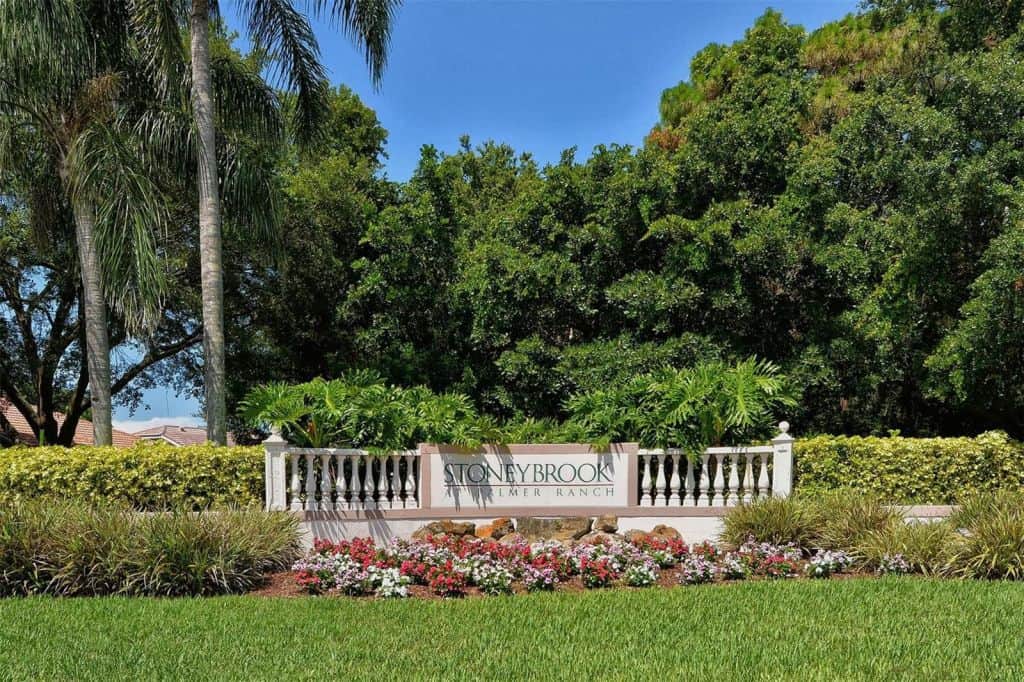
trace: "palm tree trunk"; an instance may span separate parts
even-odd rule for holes
[[[94,239],[95,213],[93,204],[79,200],[73,200],[72,205],[74,216],[83,290],[81,311],[85,330],[86,352],[88,367],[94,441],[94,445],[112,445],[111,384],[110,356],[106,305],[103,294],[100,264]]]
[[[205,405],[208,441],[222,445],[226,443],[225,368],[221,217],[218,185],[214,111],[209,48],[209,0],[192,0],[191,20],[192,108],[198,135],[198,180],[201,280],[204,339]]]

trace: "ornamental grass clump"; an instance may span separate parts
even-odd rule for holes
[[[71,501],[39,499],[0,505],[0,595],[48,594],[58,596],[106,595],[163,596],[228,594],[246,592],[261,583],[267,573],[288,567],[298,554],[298,523],[292,515],[251,510],[224,510],[212,512],[177,511],[162,513],[140,513],[124,507],[107,505],[91,506]]]
[[[950,521],[960,530],[952,544],[949,568],[952,573],[962,577],[1017,580],[1024,579],[1024,494],[1018,492],[1002,491],[998,493],[981,494],[967,502]]]
[[[897,524],[885,529],[867,533],[852,550],[864,567],[887,574],[895,572],[882,567],[898,556],[897,566],[905,564],[905,570],[895,571],[902,573],[918,573],[926,575],[942,575],[948,572],[951,552],[958,537],[955,525],[948,519],[928,522],[906,522]]]
[[[860,545],[868,535],[888,532],[897,527],[904,525],[903,515],[900,511],[889,505],[884,504],[876,497],[851,491],[837,491],[824,495],[808,504],[812,509],[811,514],[817,523],[813,540],[814,546],[824,549],[841,550],[848,551]]]
[[[765,542],[779,544],[791,543],[802,547],[813,547],[822,523],[816,506],[798,498],[768,497],[730,508],[723,520],[723,531],[720,538],[731,547],[738,547],[748,542],[752,538],[757,542]]]

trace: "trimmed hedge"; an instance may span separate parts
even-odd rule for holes
[[[822,436],[799,440],[795,443],[794,490],[803,495],[819,495],[828,490],[851,489],[870,494],[887,503],[908,504],[956,504],[979,492],[1021,488],[1024,484],[1024,443],[1012,440],[1004,432],[988,432],[973,438],[848,437]]]
[[[264,492],[264,451],[262,447],[229,447],[199,446],[175,447],[168,444],[142,443],[129,448],[99,447],[20,447],[0,450],[0,503],[46,496],[82,499],[92,502],[114,502],[142,510],[195,509],[224,505],[241,506],[262,504]]]
[[[208,446],[173,447],[167,444],[145,443],[127,449],[86,447],[49,447],[0,449],[0,502],[49,496],[121,503],[143,510],[261,504],[264,491],[264,450],[261,446],[228,448]],[[795,492],[814,497],[831,490],[851,489],[870,494],[887,503],[956,504],[978,492],[1024,488],[1024,443],[1013,441],[1003,432],[989,432],[974,438],[847,437],[819,436],[795,442]]]

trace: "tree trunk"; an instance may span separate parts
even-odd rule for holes
[[[200,255],[204,344],[205,411],[208,441],[222,445],[226,443],[225,367],[221,216],[218,182],[214,111],[209,48],[209,0],[192,0],[191,26],[192,106],[198,136],[198,172]]]
[[[111,383],[110,356],[106,305],[103,294],[101,271],[94,238],[95,214],[93,204],[79,200],[72,200],[83,289],[82,306],[81,311],[85,334],[94,441],[95,445],[112,445]]]

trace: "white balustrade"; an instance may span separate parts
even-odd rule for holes
[[[276,432],[265,443],[266,507],[272,510],[315,511],[420,509],[420,469],[422,462],[418,449],[379,455],[356,449],[311,449],[290,447]],[[793,438],[788,434],[789,425],[782,421],[779,433],[769,445],[709,448],[695,457],[681,450],[641,450],[637,452],[636,482],[639,507],[733,506],[769,496],[788,496],[792,490]]]
[[[297,511],[323,511],[419,508],[418,451],[414,450],[378,455],[355,449],[317,449],[293,448],[282,440],[274,442],[273,437],[265,443],[267,455],[266,472],[267,508]]]
[[[645,449],[638,452],[638,471],[639,505],[644,507],[657,506],[682,507],[703,506],[734,506],[772,495],[785,496],[792,491],[792,438],[788,433],[788,423],[779,424],[780,432],[770,445],[708,448],[697,457],[692,457],[680,450]]]

